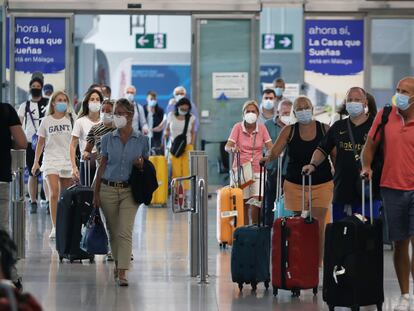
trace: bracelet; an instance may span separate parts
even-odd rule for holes
[[[313,163],[308,164],[312,166],[316,169],[315,170],[317,169],[317,165]]]

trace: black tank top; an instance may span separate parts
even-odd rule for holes
[[[294,124],[293,136],[287,146],[287,151],[289,160],[287,169],[286,180],[296,184],[302,184],[302,167],[310,163],[313,153],[318,146],[320,141],[323,137],[325,132],[322,126],[325,126],[316,120],[316,137],[310,141],[305,141],[301,139],[299,129],[299,123]],[[325,159],[317,168],[315,172],[312,175],[312,184],[315,185],[321,184],[332,180],[331,168],[328,159]],[[306,177],[306,184],[308,180]]]

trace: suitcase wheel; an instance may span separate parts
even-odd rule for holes
[[[316,296],[318,292],[318,288],[316,287],[314,288],[313,289],[313,294]]]
[[[243,283],[238,283],[238,285],[240,292],[243,290]]]
[[[269,289],[269,281],[265,281],[264,283],[266,291],[267,290]]]
[[[69,260],[71,264],[75,261],[72,259]]]
[[[94,257],[93,257],[89,259],[90,264],[93,264],[94,262]]]
[[[274,287],[273,288],[273,295],[276,296],[278,295],[278,288]]]
[[[61,256],[59,256],[59,259],[60,263],[63,263],[63,257]]]
[[[360,309],[360,307],[359,306],[355,306],[350,309],[353,311],[359,311]]]
[[[300,290],[298,289],[294,289],[290,292],[292,292],[292,297],[300,297]]]
[[[257,289],[257,283],[255,282],[251,282],[252,291],[256,291]]]
[[[220,250],[222,247],[222,249],[226,249],[227,243],[219,243]]]
[[[329,305],[328,308],[329,306],[329,311],[335,311],[335,306]]]
[[[382,303],[379,303],[375,306],[377,306],[377,311],[382,311]]]

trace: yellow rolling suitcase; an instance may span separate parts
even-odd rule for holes
[[[227,186],[218,190],[217,197],[217,239],[219,243],[220,247],[226,248],[227,245],[232,245],[233,239],[233,233],[236,228],[244,225],[244,211],[243,190],[239,188],[235,188]]]
[[[153,197],[151,202],[151,206],[157,206],[166,207],[168,195],[168,167],[167,160],[165,156],[150,156],[149,159],[155,167],[156,171],[156,175],[158,182],[159,186],[155,192],[153,193]]]

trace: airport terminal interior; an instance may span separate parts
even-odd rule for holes
[[[81,106],[85,94],[95,84],[107,98],[116,100],[127,95],[128,86],[133,86],[136,92],[131,99],[139,105],[147,105],[149,90],[155,92],[158,106],[167,113],[171,100],[182,101],[176,97],[176,87],[182,86],[196,116],[194,151],[188,158],[189,175],[195,176],[189,191],[182,181],[172,181],[172,156],[165,150],[168,166],[165,170],[166,182],[161,187],[168,194],[161,204],[141,204],[135,217],[132,234],[132,252],[128,278],[129,286],[120,286],[114,274],[114,263],[104,255],[95,255],[94,260],[62,260],[51,232],[53,226],[45,198],[40,195],[40,175],[37,213],[32,213],[27,183],[29,171],[25,166],[24,154],[12,150],[12,170],[14,175],[10,192],[0,199],[9,201],[11,238],[17,243],[18,262],[16,266],[24,291],[31,294],[44,310],[111,310],[248,311],[261,310],[310,311],[331,310],[323,297],[323,267],[318,268],[317,294],[312,288],[301,290],[298,298],[289,290],[280,289],[275,296],[271,278],[269,289],[263,283],[243,285],[242,289],[232,280],[233,246],[221,244],[217,238],[221,217],[236,217],[218,213],[218,192],[235,181],[230,158],[224,148],[234,125],[243,120],[243,104],[253,99],[262,107],[262,91],[269,89],[277,96],[276,80],[283,79],[284,98],[293,102],[303,94],[312,102],[314,118],[329,125],[353,86],[363,88],[375,98],[378,111],[387,105],[396,105],[396,85],[403,77],[414,76],[414,1],[374,0],[146,0],[63,0],[0,0],[0,55],[2,82],[0,93],[3,102],[9,103],[18,110],[29,98],[29,86],[34,80],[33,73],[42,72],[42,85],[51,84],[55,91],[64,90],[74,108]],[[384,297],[382,310],[392,311],[399,303],[401,293],[393,262],[393,245],[388,243],[383,245],[383,281]],[[361,306],[361,310],[378,310],[374,304]],[[334,310],[352,310],[339,304]],[[304,262],[310,255],[299,250]],[[412,301],[413,283],[410,276],[410,292]],[[105,95],[105,86],[110,88],[110,95]],[[27,310],[9,308],[3,310]]]

